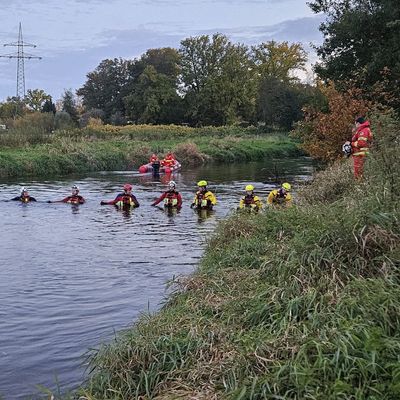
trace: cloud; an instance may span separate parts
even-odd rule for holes
[[[181,40],[186,37],[219,32],[227,35],[234,41],[250,45],[270,40],[297,42],[301,42],[308,51],[310,51],[309,42],[318,43],[322,42],[322,37],[317,28],[323,17],[316,16],[312,17],[295,19],[272,25],[258,26],[245,26],[233,28],[221,28],[217,26],[213,29],[201,30],[191,28],[185,23],[177,21],[173,24],[165,25],[161,22],[148,23],[133,29],[109,29],[96,33],[92,36],[94,45],[86,44],[74,49],[66,47],[52,52],[46,51],[42,60],[38,61],[33,60],[26,63],[26,78],[27,88],[42,88],[56,99],[60,97],[64,90],[70,88],[74,90],[82,86],[86,79],[86,74],[94,70],[103,59],[110,58],[131,58],[138,57],[150,48],[169,47],[178,48]],[[0,100],[15,94],[15,62],[9,62],[5,59],[0,59]],[[315,55],[312,55],[311,60],[315,61]]]

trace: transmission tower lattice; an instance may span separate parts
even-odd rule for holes
[[[17,52],[12,54],[0,55],[0,59],[1,58],[17,59],[17,78],[16,95],[17,99],[22,100],[25,96],[25,72],[24,67],[25,59],[42,59],[42,57],[32,55],[24,52],[24,47],[31,47],[35,48],[36,45],[24,42],[23,40],[21,23],[19,23],[19,30],[18,41],[16,42],[4,44],[4,46],[10,46],[17,47]]]

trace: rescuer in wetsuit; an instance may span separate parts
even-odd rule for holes
[[[164,207],[181,209],[182,205],[182,198],[180,193],[176,191],[176,184],[174,181],[170,181],[168,185],[169,190],[165,192],[156,200],[150,205],[155,206],[158,204],[162,201],[164,201]]]
[[[132,185],[130,184],[125,184],[123,187],[123,193],[118,194],[114,200],[108,201],[101,201],[100,205],[114,205],[118,207],[139,207],[139,203],[134,195],[131,193],[132,189]]]
[[[85,203],[85,199],[80,195],[79,194],[79,188],[77,185],[73,185],[71,189],[72,190],[72,194],[61,200],[52,201],[48,201],[48,203],[59,203],[78,204],[83,204]]]
[[[291,205],[292,201],[292,197],[290,193],[289,192],[291,189],[291,185],[288,183],[283,183],[280,189],[276,189],[271,191],[268,196],[267,201],[268,204],[272,206],[281,206],[286,207]]]
[[[36,202],[36,199],[30,196],[28,191],[24,186],[21,190],[21,192],[20,196],[15,197],[10,200],[13,201],[19,201],[23,203]]]
[[[252,185],[248,185],[245,187],[246,195],[240,199],[239,209],[246,209],[252,211],[256,211],[256,212],[262,209],[262,203],[259,197],[254,194],[254,186]]]
[[[218,202],[215,196],[212,192],[207,189],[207,181],[203,180],[202,180],[197,183],[197,185],[199,190],[196,193],[192,203],[190,207],[193,208],[200,210],[212,210],[214,205]]]

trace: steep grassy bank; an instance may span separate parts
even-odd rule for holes
[[[382,399],[399,399],[400,393],[400,232],[399,216],[400,180],[398,173],[400,165],[399,147],[392,139],[398,130],[389,121],[380,148],[369,161],[367,177],[362,183],[353,181],[348,163],[342,163],[320,174],[312,184],[303,189],[300,204],[284,211],[270,210],[257,216],[235,215],[220,225],[209,244],[197,274],[174,283],[176,290],[160,312],[152,316],[145,316],[131,329],[120,334],[114,343],[101,348],[91,359],[92,375],[80,394],[88,399]]]
[[[38,139],[23,135],[19,138],[8,137],[9,146],[4,146],[0,151],[0,177],[17,177],[31,175],[39,176],[103,170],[126,169],[135,169],[142,164],[147,162],[152,152],[163,154],[172,149],[184,165],[199,164],[210,161],[225,162],[256,160],[268,156],[289,156],[302,154],[295,142],[283,135],[257,134],[255,130],[232,128],[201,128],[197,129],[182,127],[121,127],[102,127],[58,133]]]

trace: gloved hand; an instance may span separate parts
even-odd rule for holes
[[[195,205],[195,203],[192,203],[190,206],[190,208],[193,208]]]

